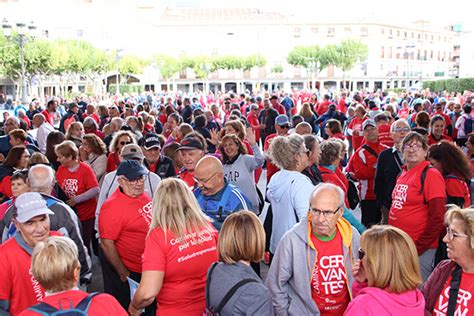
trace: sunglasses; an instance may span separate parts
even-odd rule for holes
[[[360,247],[358,251],[358,256],[359,260],[362,260],[364,258],[365,254],[365,253]]]
[[[118,143],[123,146],[125,145],[132,144],[132,142],[128,142],[122,141]]]

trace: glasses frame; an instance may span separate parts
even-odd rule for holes
[[[216,172],[208,178],[204,180],[201,180],[194,177],[193,178],[196,183],[206,184],[219,172]]]
[[[454,240],[454,239],[459,237],[460,238],[471,238],[467,235],[453,232],[451,228],[450,227],[446,227],[446,235],[450,241]]]
[[[328,210],[321,210],[315,209],[310,207],[309,210],[311,212],[317,216],[323,215],[324,218],[331,218],[341,209],[342,205],[339,205],[336,210],[332,211]]]
[[[365,257],[366,253],[365,252],[362,248],[359,248],[358,251],[358,259],[361,260]]]
[[[122,179],[131,185],[136,185],[140,183],[144,183],[146,179],[146,175],[142,176],[136,179],[132,180],[127,179],[124,175],[122,178]]]
[[[409,145],[407,144],[403,145],[402,149],[403,151],[407,151],[409,149],[414,151],[418,151],[418,150],[423,148],[423,145],[421,144],[416,143],[416,144]]]

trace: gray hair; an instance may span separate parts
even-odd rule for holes
[[[331,183],[319,183],[314,189],[311,195],[310,199],[310,203],[311,203],[311,199],[315,196],[321,191],[330,189],[333,190],[337,194],[339,202],[338,205],[343,206],[345,205],[345,194],[343,190],[338,186]]]
[[[86,127],[88,127],[95,126],[97,130],[98,128],[98,126],[95,120],[91,117],[86,117],[83,122],[83,126]]]
[[[330,165],[340,157],[343,150],[343,148],[340,143],[332,139],[324,141],[320,144],[321,153],[320,162],[320,166],[325,166]]]
[[[112,118],[112,119],[110,123],[114,125],[118,126],[118,129],[116,130],[120,130],[122,128],[123,124],[123,119],[119,117],[116,117]]]
[[[393,122],[393,123],[390,128],[390,132],[393,133],[395,128],[400,124],[398,123],[403,123],[406,127],[410,127],[410,126],[407,120],[405,119],[398,119],[397,121]]]
[[[54,184],[55,179],[54,170],[49,166],[40,164],[30,167],[28,174],[28,178],[29,184],[31,191],[36,192],[40,192],[50,194],[51,189]]]
[[[294,157],[294,155],[302,153],[301,148],[305,144],[304,139],[301,135],[297,134],[293,134],[289,136],[278,136],[272,140],[268,153],[269,156],[273,163],[280,169],[293,170],[296,168],[296,160]]]

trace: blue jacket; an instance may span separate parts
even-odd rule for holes
[[[210,217],[211,221],[218,231],[222,225],[222,224],[227,216],[240,210],[252,210],[253,206],[246,196],[242,194],[240,190],[235,186],[226,181],[224,188],[214,195],[207,196],[202,193],[201,189],[198,188],[193,192],[203,212]]]

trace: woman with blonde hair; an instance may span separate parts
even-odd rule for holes
[[[91,166],[96,176],[97,181],[101,182],[100,181],[105,174],[107,165],[106,146],[100,137],[94,134],[88,134],[84,135],[82,144],[79,148],[79,152],[81,160]]]
[[[76,244],[69,237],[51,236],[45,242],[41,242],[34,248],[31,260],[31,272],[34,277],[39,283],[48,293],[44,298],[42,302],[27,309],[20,314],[22,316],[49,315],[60,310],[65,310],[74,308],[79,309],[90,315],[104,316],[111,315],[127,315],[126,311],[123,309],[114,297],[108,294],[87,293],[78,289],[80,274],[80,263],[78,259],[78,250]]]
[[[82,144],[82,139],[84,135],[84,131],[83,124],[80,122],[72,122],[68,127],[65,136],[67,141],[68,140],[73,141],[75,145],[79,148]]]
[[[263,259],[265,248],[265,233],[259,218],[253,213],[246,210],[242,210],[228,216],[224,222],[220,231],[218,244],[219,262],[212,265],[208,272],[206,288],[206,307],[223,315],[273,315],[273,309],[270,292],[250,266],[251,262],[259,262]],[[237,290],[226,303],[224,297],[235,286]],[[223,307],[218,310],[219,305]]]
[[[119,131],[114,135],[109,148],[109,153],[107,161],[107,165],[106,172],[108,173],[117,169],[117,168],[120,163],[120,154],[123,147],[128,144],[137,144],[136,139],[130,131]]]
[[[355,280],[352,289],[353,299],[343,315],[424,315],[425,301],[421,292],[418,288],[422,283],[417,252],[414,243],[408,234],[395,227],[376,225],[365,232],[361,237],[359,255],[359,259],[353,266],[352,270]]]
[[[156,297],[157,303],[157,315],[202,315],[205,307],[205,293],[206,273],[210,265],[217,260],[217,232],[200,208],[198,203],[193,194],[184,181],[173,178],[168,178],[161,181],[153,200],[152,215],[152,221],[146,241],[145,250],[142,257],[142,277],[140,285],[131,302],[128,310],[131,315],[140,315],[140,309],[152,303]]]
[[[317,117],[316,116],[311,109],[311,107],[309,103],[305,102],[306,103],[303,103],[302,107],[299,113],[300,116],[302,116],[305,122],[309,123],[315,132],[316,134],[318,130],[319,132],[319,125],[316,124]]]

